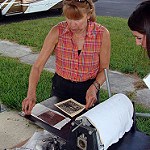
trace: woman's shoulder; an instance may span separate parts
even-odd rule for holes
[[[63,22],[59,22],[56,26],[60,28],[66,28],[67,24],[67,22],[65,21],[61,21]]]
[[[51,32],[53,32],[53,34],[57,34],[57,35],[61,33],[66,29],[67,23],[65,21],[61,21],[63,22],[60,22],[51,28]]]
[[[109,30],[106,28],[106,27],[99,23],[97,23],[95,24],[99,27],[98,28],[106,32]]]
[[[65,21],[61,21],[63,22],[59,22],[56,26],[57,30],[59,31],[59,35],[63,34],[65,31],[66,33],[66,31],[68,28],[67,22]]]
[[[109,30],[104,26],[102,24],[96,23],[98,27],[98,31],[99,29],[101,33],[102,30],[103,34],[103,35],[110,36]]]
[[[99,31],[102,32],[109,32],[107,28],[101,24],[96,22],[90,22],[90,26],[95,30],[99,32]]]
[[[110,33],[108,29],[104,26],[103,25],[96,22],[91,22],[91,25],[93,29],[92,30],[98,34],[104,35],[102,36],[104,37],[110,37]]]

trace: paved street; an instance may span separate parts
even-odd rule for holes
[[[139,3],[143,1],[141,0],[98,0],[95,4],[96,14],[100,16],[110,16],[119,17],[128,18],[137,5]]]

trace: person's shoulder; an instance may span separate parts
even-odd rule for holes
[[[53,34],[57,34],[59,31],[58,26],[56,25],[52,27],[50,32]]]
[[[59,34],[63,33],[66,29],[67,25],[67,22],[65,21],[61,21],[63,22],[60,22],[54,26],[55,30],[56,30],[60,33]]]
[[[98,28],[96,29],[101,31],[105,34],[109,34],[108,35],[110,34],[108,29],[104,26],[103,25],[96,22],[95,23],[95,27]]]
[[[65,21],[61,21],[63,22],[59,22],[56,26],[60,28],[66,28],[67,24],[67,22]]]
[[[108,29],[106,27],[99,23],[95,23],[97,27],[104,30],[104,31],[108,31]]]
[[[110,34],[108,29],[104,26],[102,26],[104,34]]]
[[[61,22],[60,22],[51,28],[52,31],[54,32],[58,32],[60,30],[58,29],[65,28],[66,28],[67,23],[65,22],[67,21],[63,21]]]
[[[109,32],[107,28],[104,26],[96,22],[91,22],[90,25],[91,23],[91,27],[92,25],[95,30],[100,31]]]

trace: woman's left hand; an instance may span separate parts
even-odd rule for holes
[[[95,102],[96,104],[97,98],[97,90],[93,84],[89,87],[89,88],[86,93],[86,107],[85,105],[86,109],[87,109],[93,106],[94,106]]]

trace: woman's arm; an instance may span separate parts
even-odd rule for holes
[[[105,81],[106,80],[104,71],[105,67],[107,69],[109,68],[110,58],[110,51],[111,47],[110,36],[109,32],[105,27],[104,29],[102,41],[102,45],[100,51],[100,69],[98,74],[96,78],[96,82],[91,85],[87,91],[86,96],[86,109],[87,109],[93,106],[93,105],[97,100],[97,95],[96,95],[99,89],[98,89],[100,84],[101,86]],[[98,86],[96,85],[97,83],[98,85]]]
[[[111,44],[110,35],[109,31],[105,28],[104,27],[105,31],[104,29],[102,44],[100,52],[100,69],[98,74],[96,78],[96,81],[101,85],[105,82],[106,78],[105,77],[104,69],[109,69],[110,60],[110,56]]]
[[[55,47],[58,41],[58,34],[59,34],[57,26],[54,26],[50,31],[46,37],[42,48],[40,53],[37,59],[32,67],[29,78],[29,84],[28,88],[27,97],[23,100],[22,105],[22,109],[27,115],[30,114],[32,109],[35,104],[36,100],[36,89],[38,82],[40,78],[41,73],[44,67],[44,66],[49,58]]]

